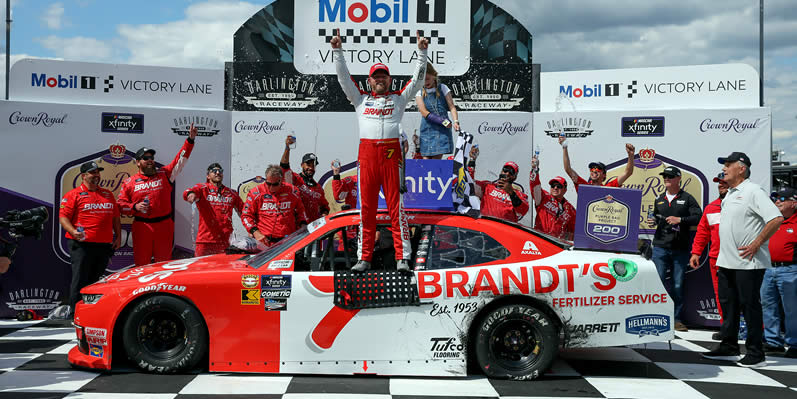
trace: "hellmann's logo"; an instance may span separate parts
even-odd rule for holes
[[[655,314],[645,314],[627,318],[625,323],[626,325],[626,333],[636,335],[640,337],[647,335],[653,335],[658,336],[662,333],[670,331],[670,317],[668,316]]]

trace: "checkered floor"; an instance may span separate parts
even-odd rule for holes
[[[56,322],[21,322],[0,320],[0,399],[7,398],[152,398],[156,399],[187,398],[306,398],[333,399],[337,397],[400,398],[426,397],[477,398],[541,397],[650,398],[797,398],[797,359],[768,357],[766,366],[756,369],[741,368],[728,361],[714,361],[701,358],[700,353],[713,345],[710,331],[692,331],[678,334],[673,343],[660,343],[628,347],[565,351],[549,373],[539,380],[523,382],[492,380],[479,376],[446,379],[318,376],[282,376],[203,373],[167,376],[144,374],[131,370],[120,370],[112,374],[102,374],[71,369],[67,361],[67,353],[74,345],[72,328]]]

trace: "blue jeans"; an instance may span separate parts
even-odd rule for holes
[[[760,291],[764,325],[764,340],[768,345],[781,346],[797,347],[797,265],[770,268],[766,270]],[[782,324],[785,325],[785,338],[780,333]]]
[[[659,276],[667,291],[673,300],[674,304],[674,319],[681,322],[681,315],[683,307],[683,283],[690,256],[690,252],[686,250],[676,250],[657,247],[653,247],[652,259],[656,266]],[[670,288],[666,281],[667,273],[671,270],[672,276],[672,288]]]

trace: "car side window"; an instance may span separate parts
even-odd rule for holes
[[[424,225],[422,229],[420,241],[416,255],[416,270],[423,268],[432,270],[471,266],[490,262],[507,258],[511,253],[497,241],[485,233],[454,226],[442,226]]]

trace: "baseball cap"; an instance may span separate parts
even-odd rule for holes
[[[302,158],[302,163],[305,163],[314,162],[314,166],[318,164],[318,160],[315,154],[313,153],[306,153]]]
[[[153,149],[152,149],[145,147],[141,147],[136,153],[135,160],[140,160],[142,156],[146,154],[146,153],[150,153],[154,156],[157,152]]]
[[[390,72],[389,69],[385,64],[381,63],[376,63],[371,67],[369,72],[369,76],[372,76],[376,71],[383,70],[390,76]]]
[[[672,166],[667,166],[662,172],[658,173],[663,176],[677,177],[681,176],[681,170],[676,167]]]
[[[723,173],[725,172],[720,172],[717,176],[713,178],[713,182],[717,182],[724,181],[725,174]]]
[[[517,174],[519,170],[519,169],[518,165],[515,162],[509,161],[505,163],[503,167],[509,167],[514,170],[515,174]]]
[[[99,167],[97,163],[93,161],[89,161],[82,164],[80,168],[80,172],[82,173],[86,173],[91,172],[97,170],[101,171],[105,169],[101,167]]]
[[[749,167],[751,166],[751,162],[749,157],[745,153],[741,152],[733,152],[728,156],[723,158],[723,157],[718,158],[718,162],[721,164],[725,164],[727,162],[733,162],[740,161]]]
[[[557,177],[553,178],[549,181],[549,185],[555,183],[555,182],[560,184],[565,187],[567,187],[567,185],[566,181],[563,177],[559,176],[555,176]]]
[[[771,197],[783,197],[787,199],[793,200],[797,200],[797,190],[794,189],[790,187],[784,187],[779,190],[771,193]]]
[[[606,171],[606,167],[604,163],[600,162],[592,162],[588,164],[589,169],[597,168],[603,170],[604,172]]]

